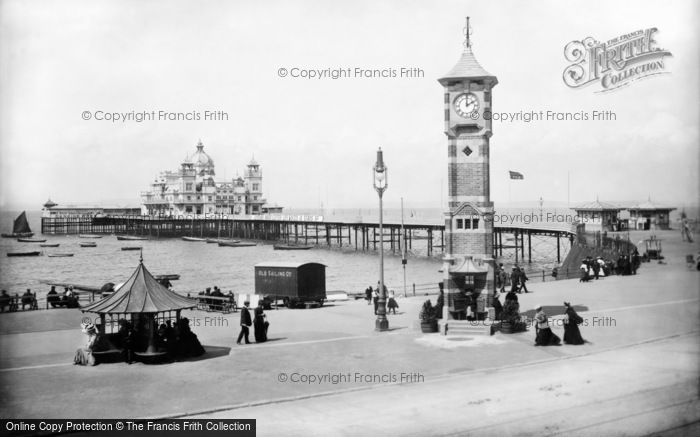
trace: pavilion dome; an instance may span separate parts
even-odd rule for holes
[[[213,167],[214,163],[213,159],[203,150],[204,146],[200,139],[197,144],[197,149],[195,153],[187,158],[186,161],[190,162],[198,167]]]

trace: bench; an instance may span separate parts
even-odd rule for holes
[[[35,294],[33,294],[30,301],[28,301],[28,296],[21,296],[17,295],[13,296],[7,296],[7,298],[0,302],[0,311],[4,312],[7,307],[7,312],[13,312],[21,310],[38,310],[38,302]],[[28,308],[24,307],[28,306]]]
[[[213,296],[199,295],[196,296],[198,309],[210,312],[211,311],[219,311],[226,314],[233,312],[237,312],[238,306],[237,308],[236,302],[227,296]]]

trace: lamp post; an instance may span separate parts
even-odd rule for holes
[[[388,330],[388,320],[386,316],[386,290],[384,284],[384,270],[383,247],[383,207],[382,200],[383,194],[388,186],[388,171],[383,161],[383,153],[380,147],[377,152],[377,160],[373,169],[373,185],[379,196],[379,222],[380,244],[380,268],[379,291],[377,314],[377,318],[375,324],[375,331],[384,331]]]

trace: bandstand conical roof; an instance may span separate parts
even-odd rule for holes
[[[192,300],[167,289],[158,282],[145,267],[141,261],[136,270],[128,280],[113,294],[101,300],[80,308],[84,312],[91,312],[103,314],[149,313],[154,313],[192,308],[196,307],[196,303]]]

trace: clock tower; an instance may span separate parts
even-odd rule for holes
[[[477,61],[472,50],[470,25],[467,17],[465,32],[464,50],[457,64],[443,77],[438,80],[444,90],[444,107],[445,133],[447,137],[448,179],[448,208],[445,212],[446,246],[443,266],[445,301],[443,317],[443,332],[447,332],[451,320],[469,318],[482,319],[488,317],[495,288],[495,262],[493,258],[493,204],[490,199],[490,186],[489,149],[492,132],[491,112],[492,108],[492,89],[498,82],[497,78],[486,71]]]

